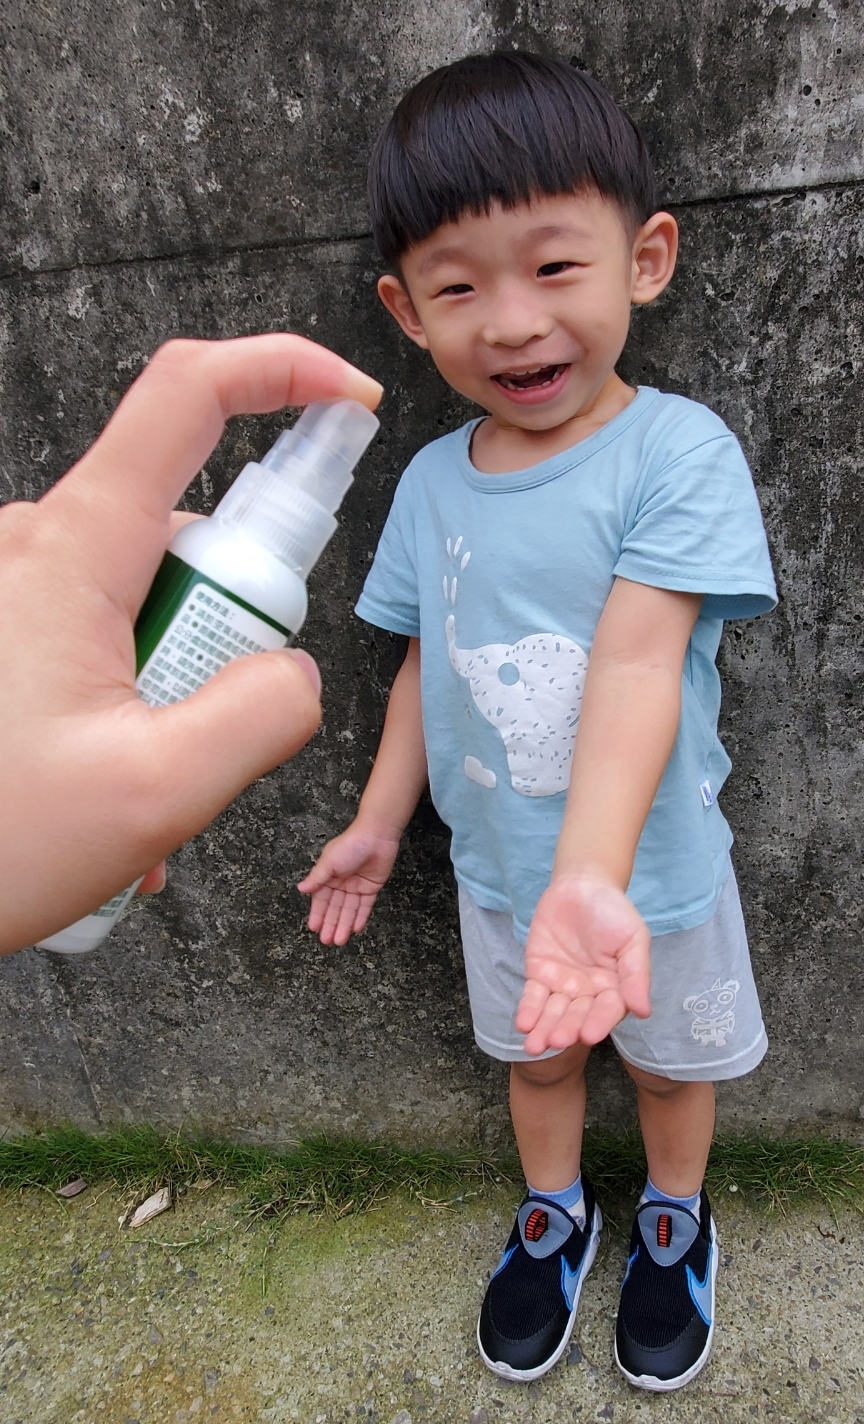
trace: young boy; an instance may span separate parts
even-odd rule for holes
[[[477,1045],[510,1065],[511,1116],[529,1190],[479,1313],[478,1340],[485,1364],[507,1379],[532,1380],[550,1369],[566,1348],[584,1279],[596,1254],[602,1217],[579,1165],[585,1106],[584,1066],[591,1046],[609,1033],[636,1087],[649,1176],[636,1218],[617,1322],[615,1360],[632,1385],[667,1392],[689,1382],[707,1361],[713,1334],[717,1239],[702,1181],[714,1124],[713,1082],[753,1070],[767,1049],[730,857],[731,834],[716,801],[730,764],[716,734],[720,687],[714,662],[724,618],[752,617],[772,609],[776,597],[758,503],[739,443],[715,414],[684,398],[626,385],[614,371],[627,335],[631,304],[652,302],[671,280],[678,241],[674,218],[656,208],[652,168],[638,130],[593,78],[562,63],[519,52],[466,59],[428,76],[402,100],[374,150],[369,184],[375,234],[389,270],[378,293],[407,336],[428,351],[445,380],[488,414],[421,450],[403,475],[357,610],[366,620],[411,639],[392,690],[379,752],[353,824],[328,845],[300,889],[312,896],[309,928],[336,945],[363,929],[428,776],[435,805],[451,831],[468,984]]]

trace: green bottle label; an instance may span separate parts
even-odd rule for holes
[[[169,552],[165,556],[136,623],[137,687],[141,698],[152,706],[168,705],[192,693],[227,663],[240,656],[285,647],[293,635],[290,631]]]

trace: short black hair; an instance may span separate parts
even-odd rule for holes
[[[374,235],[384,261],[393,266],[410,247],[424,240],[444,222],[457,220],[463,212],[485,213],[496,200],[509,209],[540,195],[552,196],[592,189],[619,204],[637,228],[656,211],[656,188],[650,157],[637,126],[593,76],[567,63],[528,52],[497,52],[469,57],[431,72],[403,97],[377,141],[370,162],[368,189]]]

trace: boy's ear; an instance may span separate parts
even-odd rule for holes
[[[657,212],[643,225],[636,237],[633,250],[633,272],[631,301],[635,304],[646,304],[651,302],[665,289],[672,277],[676,262],[678,246],[678,226],[673,216],[667,212]]]
[[[428,349],[428,342],[408,291],[398,277],[391,274],[385,274],[378,281],[377,288],[380,299],[408,337],[424,349]]]

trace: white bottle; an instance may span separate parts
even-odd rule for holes
[[[353,400],[330,400],[309,404],[293,428],[284,432],[261,462],[247,464],[209,518],[189,522],[173,538],[135,625],[139,696],[152,707],[164,706],[184,698],[235,657],[287,646],[301,629],[307,612],[306,578],[338,525],[335,514],[353,480],[353,470],[380,425],[375,415]],[[69,955],[95,949],[118,922],[141,880],[66,929],[40,941],[38,947]]]

